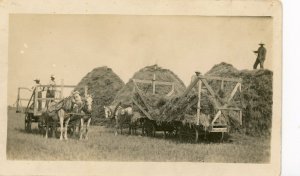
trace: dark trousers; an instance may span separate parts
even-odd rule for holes
[[[55,91],[53,90],[48,90],[46,94],[46,98],[55,98]],[[50,101],[51,102],[54,100],[46,100],[46,105],[47,109]]]
[[[41,111],[42,109],[42,100],[38,100],[38,111]],[[38,98],[42,98],[42,92],[38,92]]]
[[[258,65],[259,64],[260,64],[260,68],[262,69],[265,67],[263,65],[264,63],[265,62],[258,59],[257,58],[253,66],[253,69],[256,69]]]

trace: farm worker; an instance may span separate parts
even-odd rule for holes
[[[55,98],[55,93],[56,89],[55,85],[56,87],[55,76],[53,75],[51,75],[51,81],[50,79],[48,86],[49,84],[48,90],[47,88],[46,98]],[[48,105],[50,101],[51,100],[47,100],[46,103],[46,107],[48,107]],[[51,102],[53,101],[52,99]]]
[[[265,48],[263,43],[258,44],[260,45],[260,46],[257,51],[252,51],[255,53],[257,53],[257,58],[254,64],[253,69],[256,69],[258,65],[259,64],[260,64],[260,68],[262,69],[265,67],[263,66],[266,56],[266,48]]]
[[[32,87],[33,92],[34,91],[37,91],[38,98],[42,98],[42,91],[43,91],[40,83],[40,79],[36,79],[34,80],[36,84]],[[42,108],[42,100],[38,100],[38,110],[39,112]]]
[[[193,75],[191,79],[191,83],[200,75],[202,74],[198,71],[195,71],[195,75]]]
[[[191,85],[194,81],[194,80],[198,78],[199,75],[200,77],[201,73],[202,72],[196,71],[195,70],[195,75],[192,76],[191,81]],[[198,85],[197,85],[193,88],[196,88],[196,91],[198,89]]]

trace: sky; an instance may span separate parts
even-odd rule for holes
[[[9,20],[8,87],[8,104],[12,105],[17,100],[17,87],[32,87],[34,83],[33,79],[39,78],[42,84],[48,84],[51,74],[55,74],[58,85],[64,79],[64,84],[75,85],[89,72],[96,67],[109,66],[126,83],[138,70],[146,66],[156,64],[164,68],[170,69],[181,78],[187,87],[191,77],[196,70],[206,73],[212,66],[221,62],[228,62],[238,69],[252,69],[256,56],[252,51],[257,50],[260,42],[266,43],[267,55],[265,67],[272,70],[272,18],[268,17],[215,17],[193,16],[152,16],[118,15],[50,15],[28,14],[11,14]]]

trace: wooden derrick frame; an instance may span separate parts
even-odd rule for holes
[[[149,112],[154,110],[147,104],[147,103],[145,99],[144,100],[142,93],[143,95],[142,90],[140,90],[137,84],[137,83],[146,84],[152,84],[153,88],[152,94],[156,94],[155,85],[161,85],[172,86],[172,87],[171,91],[165,96],[170,96],[172,92],[173,94],[174,92],[174,82],[159,81],[153,80],[147,80],[133,79],[133,94],[136,93],[137,93],[139,97],[140,97],[142,101],[145,106],[145,110],[133,97],[132,100],[133,104],[135,104],[143,113],[148,119],[153,120],[155,119],[150,115],[150,113]]]
[[[228,105],[235,95],[239,90],[241,93],[242,79],[228,78],[216,77],[199,75],[195,77],[195,78],[187,88],[185,92],[183,93],[183,97],[184,97],[198,84],[197,96],[198,98],[197,102],[196,123],[196,127],[199,127],[200,125],[201,95],[202,89],[207,89],[212,98],[213,105],[217,111],[213,118],[213,119],[210,123],[210,125],[207,130],[209,132],[221,132],[223,137],[223,133],[228,132],[228,127],[216,128],[215,123],[217,120],[222,114],[226,117],[223,111],[227,110],[232,111],[238,111],[239,113],[239,121],[241,126],[242,124],[242,109],[238,108],[239,107],[229,108]],[[231,82],[236,83],[234,88],[231,92],[231,93],[226,102],[223,106],[220,102],[220,97],[214,91],[210,86],[207,80],[214,80],[221,81],[221,88],[222,90],[224,86],[224,82]],[[195,141],[197,142],[198,138],[198,134],[199,132],[200,131],[196,130],[196,135]]]
[[[146,117],[145,121],[143,122],[142,129],[142,133],[146,132],[146,135],[155,136],[156,129],[157,130],[159,130],[157,124],[155,120],[156,119],[151,116],[150,112],[154,112],[153,111],[152,107],[148,105],[142,94],[143,94],[139,87],[138,87],[137,83],[142,84],[152,84],[152,93],[153,95],[157,93],[156,90],[156,85],[160,85],[171,86],[171,91],[166,94],[166,96],[171,96],[174,92],[175,86],[174,82],[161,81],[157,81],[156,79],[155,72],[152,80],[146,80],[136,79],[132,79],[133,82],[133,86],[132,95],[135,95],[136,92],[138,95],[144,105],[144,106],[138,103],[134,98],[134,96],[132,96],[132,102]],[[166,136],[166,131],[164,131],[164,136]]]

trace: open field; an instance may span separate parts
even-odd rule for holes
[[[232,142],[222,143],[216,143],[210,142],[194,144],[186,143],[181,143],[177,140],[173,139],[164,139],[159,136],[155,138],[124,135],[114,136],[112,129],[107,128],[100,126],[91,126],[88,140],[79,141],[75,138],[71,138],[67,141],[60,141],[59,139],[49,138],[48,140],[44,139],[42,135],[34,132],[27,134],[24,130],[24,114],[16,114],[14,110],[9,110],[8,115],[7,157],[10,160],[83,160],[106,161],[180,161],[203,162],[219,162],[242,163],[265,163],[269,162],[270,154],[270,139],[257,138],[246,136],[236,135],[232,136]],[[35,123],[33,128],[37,128]]]

